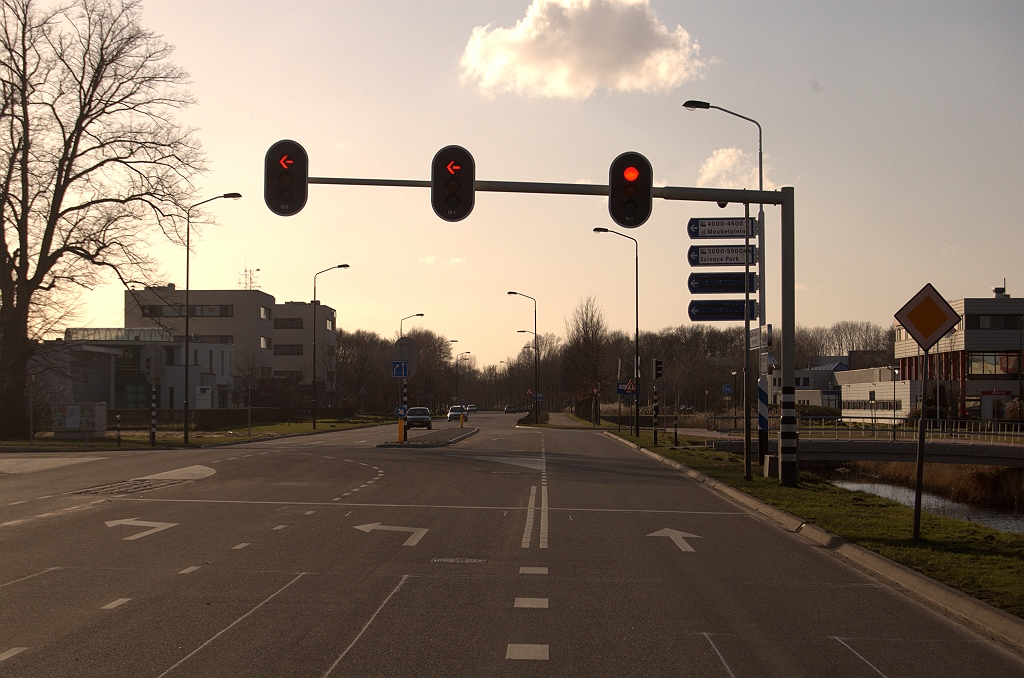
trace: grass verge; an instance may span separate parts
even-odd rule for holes
[[[703,473],[776,507],[794,514],[828,531],[1016,616],[1024,618],[1024,535],[1005,533],[974,523],[922,512],[920,541],[912,540],[913,510],[896,502],[865,493],[840,489],[813,474],[801,473],[799,487],[784,487],[775,478],[764,478],[755,464],[752,481],[743,480],[743,456],[707,449],[701,440],[680,438],[679,447],[671,447],[672,436],[659,437],[659,445],[654,447],[651,433],[647,432],[639,438],[627,436],[622,437]]]

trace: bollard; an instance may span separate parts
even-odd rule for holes
[[[464,428],[464,414],[460,412],[459,419],[460,424],[460,428]]]
[[[405,442],[405,430],[404,423],[405,423],[404,419],[398,418],[398,442],[401,443]]]
[[[121,448],[121,415],[116,415],[117,440],[117,447]]]

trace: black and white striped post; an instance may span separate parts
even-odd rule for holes
[[[795,404],[795,230],[793,187],[781,188],[782,198],[781,205],[781,311],[783,335],[782,358],[782,413],[779,444],[779,479],[784,486],[796,486],[798,482],[798,437]]]
[[[151,411],[150,442],[151,447],[156,447],[156,416],[157,412],[156,405],[156,385],[151,383]]]

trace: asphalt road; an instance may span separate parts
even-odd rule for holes
[[[516,429],[514,415],[478,414],[469,423],[482,431],[453,447],[409,451],[373,447],[396,436],[391,426],[203,450],[82,454],[0,455],[0,484],[0,676],[477,676],[966,677],[1024,676],[1021,659],[668,468],[590,431]]]

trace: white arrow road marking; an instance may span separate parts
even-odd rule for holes
[[[386,526],[378,522],[354,527],[357,529],[369,533],[374,530],[409,532],[414,533],[404,542],[403,546],[415,546],[428,531],[428,528],[416,528],[393,526]]]
[[[123,540],[133,540],[179,525],[176,523],[168,523],[141,521],[136,518],[131,518],[105,522],[108,527],[112,527],[122,525],[130,525],[154,528],[123,538]]]
[[[694,550],[685,540],[685,538],[701,538],[700,536],[668,528],[666,528],[647,535],[650,537],[669,537],[679,548],[682,552],[694,552]]]

